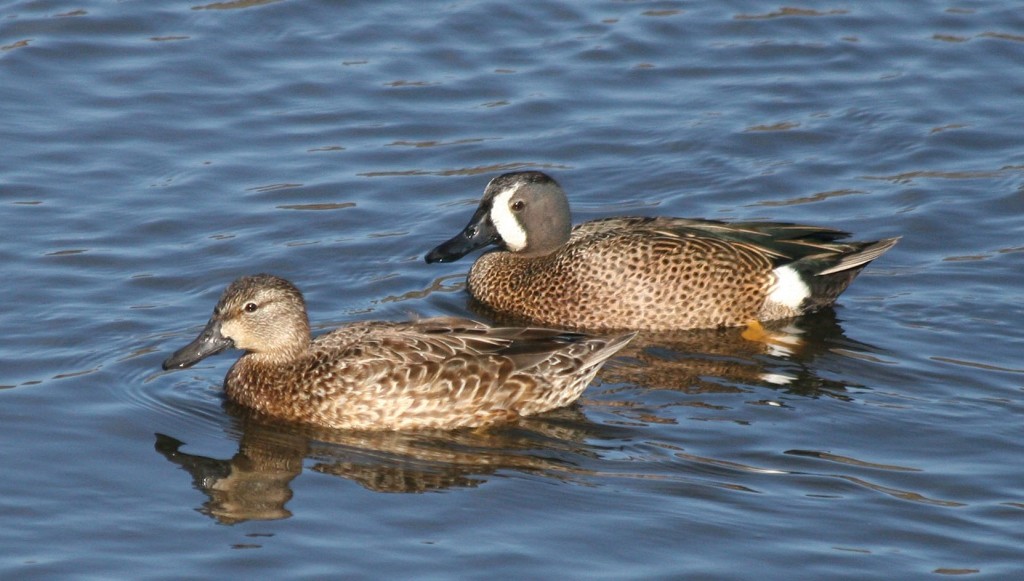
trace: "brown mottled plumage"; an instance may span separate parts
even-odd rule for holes
[[[755,320],[772,320],[800,315],[833,303],[854,278],[869,263],[896,244],[898,237],[874,242],[840,242],[848,233],[819,227],[770,222],[726,222],[665,217],[620,217],[585,222],[573,229],[566,194],[554,180],[540,171],[506,173],[491,180],[476,212],[463,232],[426,254],[427,263],[456,260],[475,249],[494,243],[500,248],[482,255],[472,266],[467,283],[472,296],[495,311],[523,317],[537,324],[580,329],[638,329],[658,331],[736,326]]]
[[[163,362],[164,369],[187,367],[230,346],[247,351],[229,370],[224,383],[227,396],[238,403],[275,417],[335,428],[364,429],[452,428],[483,425],[539,413],[575,402],[601,366],[633,337],[632,333],[608,339],[537,328],[496,328],[466,319],[444,318],[402,323],[366,322],[351,324],[311,340],[305,302],[299,290],[287,280],[262,274],[239,278],[225,290],[201,336]]]

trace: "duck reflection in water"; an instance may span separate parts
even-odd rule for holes
[[[555,410],[539,416],[519,420],[516,424],[480,430],[346,431],[282,422],[228,401],[224,405],[241,435],[237,454],[226,460],[190,454],[182,450],[186,443],[164,434],[156,434],[155,450],[191,475],[194,487],[209,497],[199,510],[223,524],[234,524],[246,521],[286,519],[293,515],[286,507],[293,495],[291,483],[302,472],[306,458],[314,458],[313,471],[343,477],[375,492],[420,493],[483,485],[498,470],[514,470],[569,481],[588,473],[574,459],[595,454],[583,441],[594,436],[608,438],[621,431],[613,427],[605,428],[589,422],[576,406]]]
[[[755,386],[766,387],[797,395],[812,397],[824,396],[847,399],[843,393],[850,384],[821,377],[814,362],[823,357],[874,359],[878,348],[845,336],[834,307],[826,307],[812,314],[762,323],[753,322],[742,328],[699,329],[659,332],[640,332],[620,353],[615,365],[606,367],[597,374],[604,384],[624,384],[623,388],[668,389],[690,394],[744,392]],[[497,312],[472,298],[468,306],[475,316],[503,325],[523,325],[524,319]]]

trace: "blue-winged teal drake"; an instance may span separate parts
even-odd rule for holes
[[[304,298],[294,284],[275,276],[263,274],[239,278],[226,288],[205,328],[193,342],[174,353],[163,364],[163,369],[184,368],[233,346],[246,352],[231,368],[223,382],[227,397],[243,405],[277,418],[345,429],[393,429],[474,427],[539,413],[575,402],[604,362],[625,346],[634,334],[605,338],[538,328],[495,328],[470,320],[451,318],[427,319],[414,322],[359,322],[312,338]]]
[[[490,180],[473,218],[461,233],[426,254],[427,263],[453,261],[480,247],[495,244],[499,249],[485,253],[472,265],[467,282],[470,294],[492,310],[544,325],[590,330],[635,329],[662,331],[744,325],[751,321],[794,317],[832,304],[866,265],[896,244],[898,237],[871,242],[840,242],[850,234],[837,230],[796,224],[767,222],[727,222],[664,217],[615,217],[587,222],[572,228],[568,200],[558,182],[540,171],[507,173]]]

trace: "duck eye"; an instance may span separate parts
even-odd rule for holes
[[[258,307],[256,303],[252,302],[248,302],[244,307],[244,309],[247,313],[251,313],[256,311]]]
[[[522,210],[525,206],[525,202],[521,200],[517,200],[511,204],[511,208],[512,210],[517,212]]]
[[[465,231],[465,236],[470,239],[475,237],[477,233],[477,228],[474,226],[469,226]]]

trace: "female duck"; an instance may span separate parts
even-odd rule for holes
[[[899,241],[896,237],[874,242],[837,242],[850,235],[841,231],[787,223],[757,222],[732,223],[664,217],[621,217],[590,221],[572,228],[568,201],[559,183],[540,171],[506,173],[491,180],[472,219],[460,234],[426,254],[427,263],[453,261],[478,248],[496,243],[500,249],[483,254],[472,266],[468,279],[469,294],[495,311],[527,319],[541,325],[597,330],[638,329],[657,331],[736,326],[754,321],[792,317],[830,305],[868,263],[882,255]]]
[[[493,328],[470,320],[446,318],[404,323],[366,322],[353,324],[312,339],[303,295],[293,284],[276,276],[262,274],[239,278],[225,290],[204,330],[193,342],[177,351],[162,364],[164,369],[188,367],[231,346],[247,352],[228,371],[224,384],[228,398],[271,416],[336,428],[361,429],[453,428],[483,425],[542,412],[570,404],[578,398],[602,365],[632,338],[631,334],[608,339],[535,328]]]

